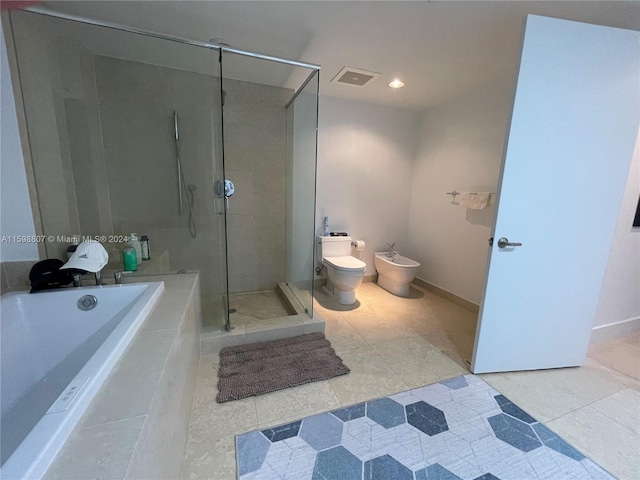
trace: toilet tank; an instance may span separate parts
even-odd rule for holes
[[[326,257],[351,256],[351,242],[352,240],[350,236],[318,236],[316,243],[316,256],[317,262]]]

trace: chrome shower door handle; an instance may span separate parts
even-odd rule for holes
[[[498,247],[501,248],[511,247],[522,246],[522,243],[516,242],[509,242],[509,240],[505,237],[501,237],[498,241]]]
[[[224,213],[224,207],[222,210],[218,211],[216,207],[217,203],[217,201],[222,199],[225,197],[222,197],[214,196],[213,201],[213,208],[214,214],[219,215],[223,215]]]
[[[228,212],[230,208],[229,197],[226,196],[222,197],[214,196],[213,201],[213,208],[214,214],[219,215],[223,215]],[[216,207],[218,199],[219,200],[223,200],[223,207],[219,212]]]

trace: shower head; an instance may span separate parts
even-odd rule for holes
[[[174,136],[175,140],[178,140],[179,138],[178,119],[178,114],[177,110],[174,110]]]

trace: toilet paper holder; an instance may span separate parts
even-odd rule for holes
[[[356,251],[362,251],[365,249],[366,245],[364,241],[360,240],[354,240],[351,242],[351,246],[355,248]]]

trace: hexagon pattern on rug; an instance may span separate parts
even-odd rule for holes
[[[304,440],[317,451],[323,450],[341,444],[342,436],[343,423],[333,415],[328,413],[324,413],[303,419],[299,435]]]
[[[387,480],[391,479],[398,480],[413,480],[414,476],[412,471],[389,455],[384,455],[365,462],[364,467],[364,479],[369,480]]]
[[[406,422],[405,413],[403,406],[390,398],[383,398],[383,399],[371,401],[366,403],[366,416],[387,429],[394,427]]]
[[[433,436],[448,430],[448,425],[444,413],[439,409],[423,401],[420,401],[405,407],[407,415],[407,419],[408,423],[429,436]]]
[[[502,395],[497,395],[494,397],[503,412],[528,424],[536,423],[536,420]]]
[[[529,452],[543,445],[530,425],[503,413],[487,419],[497,438],[525,452]]]
[[[314,480],[362,480],[362,461],[342,446],[338,446],[331,449],[320,452],[317,456],[312,478]]]
[[[463,388],[467,386],[468,386],[464,376],[457,376],[459,377],[455,377],[439,382],[439,383],[446,386],[451,389],[455,390]]]
[[[239,459],[238,471],[240,475],[252,472],[258,470],[262,465],[266,456],[270,446],[270,442],[261,432],[253,431],[238,437],[237,444],[238,457]]]
[[[261,431],[271,442],[276,442],[299,435],[298,434],[302,422],[298,421],[292,423],[276,427],[269,429]]]
[[[423,387],[316,415],[283,425],[238,435],[236,441],[239,480],[270,480],[275,478],[305,480],[519,480],[526,478],[536,478],[537,472],[544,472],[545,478],[569,478],[591,480],[614,480],[609,474],[549,429],[476,376],[466,375]]]
[[[359,418],[363,417],[365,414],[365,410],[366,404],[363,403],[330,412],[344,422],[347,422]]]
[[[415,472],[415,480],[462,480],[462,479],[445,468],[440,465],[436,463],[425,468]]]

